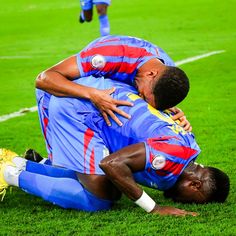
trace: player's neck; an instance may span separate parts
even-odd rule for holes
[[[165,66],[161,61],[156,58],[153,58],[151,59],[142,65],[138,70],[138,72],[143,73],[141,72],[148,71],[154,69],[158,70],[158,71],[163,69]]]

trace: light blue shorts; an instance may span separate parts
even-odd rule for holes
[[[93,108],[93,104],[87,100],[63,97],[55,97],[41,90],[37,89],[36,92],[38,106],[39,120],[46,144],[49,158],[53,165],[64,167],[80,173],[89,174],[95,174],[104,175],[104,172],[100,169],[99,164],[102,159],[110,153],[104,139],[101,135],[101,131],[96,127],[93,127],[86,125],[92,123],[96,124],[102,120],[103,120],[98,110]]]
[[[85,124],[92,120],[96,125],[96,120],[99,121],[103,119],[98,113],[98,111],[91,112],[90,106],[94,106],[90,102],[82,99],[51,96],[48,110],[50,119],[49,123],[50,129],[50,139],[52,150],[52,161],[53,165],[65,167],[80,173],[104,175],[104,172],[100,169],[99,164],[102,159],[109,154],[109,152],[104,141],[96,127],[93,130]]]

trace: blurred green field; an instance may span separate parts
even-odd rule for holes
[[[175,204],[163,198],[162,193],[147,189],[145,190],[162,205],[171,205],[200,213],[198,217],[164,217],[146,214],[124,196],[111,211],[99,213],[87,213],[70,210],[64,210],[45,202],[38,198],[29,195],[15,188],[8,192],[3,202],[0,202],[0,235],[132,235],[236,235],[236,207],[235,203],[236,195],[236,125],[235,121],[236,107],[236,74],[235,69],[236,47],[235,13],[236,5],[234,0],[223,1],[217,0],[156,1],[126,0],[112,0],[112,4],[109,9],[109,15],[112,34],[118,34],[135,36],[146,39],[162,47],[175,61],[217,50],[226,50],[222,53],[180,66],[190,76],[191,88],[190,93],[186,99],[180,106],[185,112],[192,125],[198,142],[202,150],[198,162],[220,168],[228,173],[231,179],[231,190],[228,200],[225,204],[192,205]],[[17,111],[22,108],[35,106],[34,85],[35,78],[38,73],[62,59],[79,51],[89,42],[99,36],[99,26],[96,13],[93,22],[81,25],[77,22],[80,9],[78,1],[56,1],[10,0],[1,3],[0,16],[1,23],[0,28],[0,116]],[[0,123],[0,147],[8,148],[22,154],[28,148],[34,148],[42,154],[46,154],[36,112],[15,118]]]

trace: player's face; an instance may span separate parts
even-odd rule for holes
[[[177,202],[188,203],[199,203],[199,204],[208,202],[207,201],[207,197],[206,193],[210,178],[208,169],[202,166],[197,164],[194,164],[188,172],[183,174],[177,184],[172,188],[166,191],[165,192],[164,194],[172,199]]]
[[[137,79],[135,80],[137,89],[139,93],[139,96],[143,98],[147,103],[154,107],[155,107],[155,101],[153,93],[153,85],[154,81],[150,79],[140,79],[142,80]]]

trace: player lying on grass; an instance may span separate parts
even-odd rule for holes
[[[175,201],[192,203],[224,202],[229,192],[229,178],[224,172],[212,167],[204,167],[194,162],[200,151],[192,133],[186,131],[169,117],[170,115],[156,110],[135,94],[136,92],[130,86],[109,80],[85,78],[77,81],[86,85],[91,82],[95,88],[106,89],[115,85],[117,89],[111,96],[115,99],[120,99],[134,103],[133,107],[124,106],[119,108],[133,116],[131,121],[119,116],[124,125],[120,127],[113,121],[112,126],[108,127],[98,111],[91,102],[83,99],[51,97],[49,109],[49,134],[52,151],[52,162],[54,166],[45,165],[26,160],[22,158],[11,156],[2,151],[1,171],[0,172],[1,190],[4,194],[8,185],[18,186],[23,190],[31,194],[41,197],[45,200],[65,208],[70,208],[87,211],[96,211],[110,209],[113,203],[120,198],[122,193],[148,212],[164,215],[195,215],[195,213],[166,206],[160,206],[142,190],[138,184],[163,191],[167,197],[171,197]],[[42,108],[39,101],[39,110]],[[60,168],[55,166],[65,167]]]
[[[115,100],[110,95],[116,88],[101,90],[85,86],[79,84],[71,83],[74,79],[91,75],[95,77],[99,77],[103,76],[110,79],[120,81],[136,87],[140,96],[141,96],[152,106],[162,110],[175,106],[185,98],[189,90],[189,82],[187,76],[181,69],[174,67],[174,63],[166,53],[159,47],[147,41],[133,37],[125,36],[107,36],[98,39],[92,42],[81,51],[46,70],[39,74],[36,80],[36,87],[56,96],[78,97],[88,99],[98,108],[109,126],[110,124],[109,117],[115,120],[117,124],[122,125],[121,121],[117,117],[114,113],[117,113],[129,119],[130,115],[121,110],[116,106],[123,105],[129,106],[133,104],[127,101]],[[51,97],[47,94],[46,101]]]

